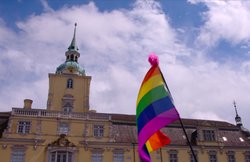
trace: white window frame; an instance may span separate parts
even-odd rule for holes
[[[96,152],[92,152],[91,157],[91,162],[103,162],[103,152],[98,152],[100,151]]]
[[[228,162],[236,162],[235,152],[233,151],[229,151],[227,152]]]
[[[31,121],[25,121],[21,120],[23,121],[18,121],[17,132],[17,133],[22,134],[26,134],[30,133],[31,125]]]
[[[12,148],[11,155],[11,162],[25,162],[25,154],[26,148],[23,146],[15,146],[15,144]]]
[[[68,113],[71,112],[72,112],[74,104],[74,97],[73,96],[69,94],[65,94],[62,99],[62,107],[63,111]]]
[[[205,141],[215,141],[216,140],[215,137],[215,131],[213,130],[203,130],[203,136]]]
[[[209,151],[209,162],[217,162],[217,152],[215,151]]]
[[[58,150],[50,152],[50,158],[49,162],[58,162],[58,160],[61,162],[62,162],[65,160],[61,159],[63,156],[64,155],[66,155],[66,162],[73,162],[73,153],[68,151],[61,150]],[[59,156],[60,160],[58,158]]]
[[[67,81],[67,88],[72,89],[73,87],[73,79],[69,78]]]
[[[178,152],[175,150],[170,150],[169,153],[169,161],[172,162],[178,162]]]
[[[122,150],[114,150],[113,153],[113,162],[124,162],[124,151]]]
[[[93,136],[96,137],[103,137],[104,135],[104,125],[98,124],[94,124],[93,127]]]
[[[250,154],[246,154],[245,157],[245,162],[250,162]]]
[[[58,146],[60,147],[54,146],[49,146],[47,150],[47,158],[46,162],[53,162],[53,153],[64,152],[67,154],[65,155],[69,157],[71,154],[71,161],[68,158],[66,162],[72,162],[76,162],[76,155],[78,151],[77,148],[73,147],[64,147]],[[54,161],[56,160],[58,159],[54,159]],[[56,155],[55,156],[56,158]]]

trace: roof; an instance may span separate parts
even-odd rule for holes
[[[76,71],[78,75],[85,75],[85,71],[77,62],[73,61],[67,61],[65,62],[59,66],[57,67],[56,72],[57,73],[64,73],[62,72],[66,69],[74,69],[75,73]]]
[[[9,118],[11,114],[11,112],[0,112],[0,139],[2,136],[3,131],[7,128],[5,127],[7,127]]]
[[[185,129],[191,142],[195,145],[217,146],[230,147],[244,147],[250,148],[250,139],[248,135],[244,131],[238,127],[230,123],[223,121],[208,120],[194,119],[182,119]],[[75,119],[86,120],[90,120],[94,121],[96,120],[106,122],[111,122],[110,128],[109,132],[110,132],[109,136],[112,143],[118,143],[137,144],[137,137],[136,116],[134,115],[119,114],[101,113],[87,112],[89,113],[79,113],[71,112],[73,113],[60,115],[61,118],[67,117],[66,118],[70,117],[73,121]],[[174,122],[162,129],[162,130],[166,135],[170,137],[171,141],[171,145],[175,145],[187,147],[187,142],[183,130],[179,121]],[[57,112],[59,114],[63,112],[59,111],[55,111],[36,109],[28,110],[17,108],[13,108],[12,115],[17,116],[25,116],[38,117],[38,116],[46,118],[49,117],[53,118],[57,116]],[[210,142],[204,141],[203,132],[205,130],[214,130],[215,134],[216,141]],[[3,114],[2,112],[2,116],[7,116],[11,113]],[[25,113],[27,111],[30,113]]]
[[[224,121],[207,120],[199,119],[189,119],[185,118],[181,120],[186,127],[197,127],[201,126],[214,127],[218,127],[221,129],[234,129],[238,130],[239,128],[232,124]],[[112,121],[116,123],[120,123],[137,124],[135,123],[136,119],[136,116],[134,115],[115,114],[114,114],[110,114],[112,117]],[[180,127],[180,121],[176,121],[169,125],[169,127]]]
[[[190,140],[191,140],[193,132],[198,131],[198,133],[204,133],[201,131],[208,129],[215,130],[216,134],[216,142],[220,143],[220,146],[227,147],[250,147],[250,141],[248,137],[236,126],[230,123],[223,121],[208,120],[194,119],[182,119],[183,124]],[[110,114],[112,117],[112,136],[115,142],[124,143],[137,143],[137,130],[135,121],[137,116],[133,115],[112,114]],[[187,146],[187,141],[184,135],[184,133],[179,120],[174,122],[161,130],[171,139],[171,145]],[[199,142],[204,142],[200,135],[195,141],[199,144]]]
[[[78,51],[79,50],[77,45],[76,42],[76,29],[77,23],[75,23],[74,33],[73,38],[69,47],[68,48],[69,51]]]

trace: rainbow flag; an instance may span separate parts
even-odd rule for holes
[[[142,83],[138,96],[137,101],[136,118],[138,133],[138,148],[139,156],[142,162],[152,162],[150,157],[149,152],[159,149],[165,145],[170,143],[170,139],[164,134],[159,130],[162,128],[176,120],[179,119],[179,115],[172,101],[172,98],[163,77],[158,64],[158,60],[157,56],[151,54],[149,60],[152,66],[146,75]],[[153,62],[150,61],[152,57],[156,57]]]

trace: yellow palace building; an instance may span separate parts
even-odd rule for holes
[[[0,112],[0,162],[140,162],[137,150],[137,132],[136,128],[135,115],[99,113],[89,109],[89,99],[91,76],[87,76],[84,69],[79,65],[78,60],[80,56],[76,42],[76,27],[72,41],[68,49],[65,54],[66,58],[65,62],[56,68],[56,72],[49,75],[49,85],[47,107],[46,109],[33,109],[31,99],[24,99],[24,106],[19,108],[12,108],[12,112]],[[243,126],[235,105],[236,115],[236,125],[230,123],[219,121],[188,119],[182,119],[197,158],[199,162],[250,162],[250,132]],[[162,129],[171,139],[171,144],[151,154],[152,162],[194,162],[194,160],[179,122],[176,122]]]

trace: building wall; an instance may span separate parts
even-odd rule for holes
[[[48,162],[49,154],[49,150],[55,148],[66,150],[72,149],[75,155],[74,162],[91,162],[92,154],[96,151],[101,150],[103,157],[103,162],[113,161],[113,155],[115,150],[121,150],[124,154],[124,162],[139,162],[137,143],[134,143],[128,135],[130,134],[131,130],[122,130],[125,129],[130,129],[136,127],[123,124],[118,126],[116,122],[113,122],[109,116],[100,117],[103,115],[96,113],[89,113],[85,119],[79,119],[62,117],[31,117],[31,115],[23,115],[24,113],[20,112],[21,115],[12,115],[9,120],[9,126],[3,134],[3,136],[0,140],[0,157],[6,162],[10,161],[11,155],[15,146],[23,146],[25,149],[25,162]],[[209,142],[204,140],[202,134],[199,134],[198,145],[193,147],[197,154],[198,161],[203,162],[209,162],[209,151],[216,151],[217,158],[218,162],[224,162],[228,161],[227,153],[233,150],[237,162],[245,162],[245,155],[246,151],[250,151],[250,149],[248,141],[242,142],[245,146],[234,145],[230,146],[222,145],[222,141],[217,141]],[[173,143],[150,154],[153,162],[169,162],[170,154],[173,151],[177,151],[178,162],[186,162],[190,161],[190,148],[185,144],[176,144],[177,140],[173,137],[170,137],[174,139]],[[54,142],[61,138],[58,132],[58,127],[60,122],[69,123],[70,128],[69,132],[65,138],[74,145],[73,147],[63,145],[53,145]],[[29,134],[21,134],[17,133],[18,125],[18,121],[31,121],[31,126]],[[104,132],[103,137],[94,137],[93,133],[94,125],[104,125]],[[179,127],[173,127],[169,129],[163,128],[172,132],[182,128]],[[183,134],[178,133],[179,139],[184,141]],[[228,130],[228,133],[239,133],[234,130]],[[199,127],[199,129],[207,129],[207,125],[203,127]],[[218,131],[216,135],[220,137],[219,129],[214,129]],[[115,126],[120,129],[116,130],[113,128]],[[24,110],[32,112],[36,110]],[[120,130],[122,132],[116,132]],[[203,131],[197,131],[201,133]],[[171,136],[171,133],[167,133]],[[241,137],[244,134],[240,134]],[[240,139],[234,138],[236,140]]]
[[[64,95],[68,94],[73,96],[74,98],[74,105],[73,112],[85,112],[89,111],[89,93],[91,77],[89,76],[68,75],[64,74],[49,74],[49,85],[48,100],[47,109],[50,110],[63,111],[62,108],[62,100]],[[67,88],[67,80],[72,78],[73,82],[73,88]]]

